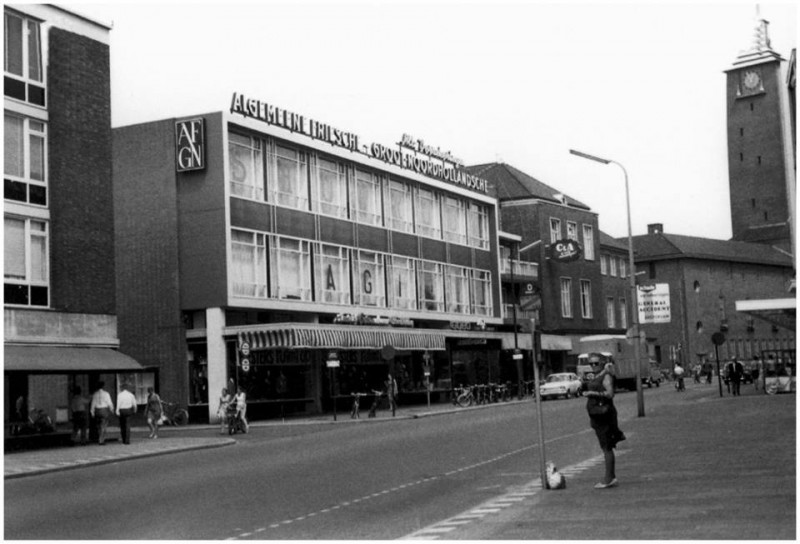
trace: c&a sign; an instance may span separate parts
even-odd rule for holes
[[[176,122],[176,168],[177,172],[182,172],[196,170],[201,170],[205,168],[205,149],[204,126],[204,118],[196,118]]]

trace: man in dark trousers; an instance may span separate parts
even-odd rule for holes
[[[730,364],[729,371],[729,378],[732,390],[732,394],[735,396],[740,396],[740,385],[743,375],[744,368],[742,364],[735,358]]]

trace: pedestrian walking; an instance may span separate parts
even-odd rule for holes
[[[398,392],[397,383],[390,372],[385,383],[385,390],[389,404],[389,408],[390,408],[392,412],[392,416],[394,417],[396,413],[397,403],[397,398]]]
[[[153,387],[148,387],[147,391],[148,393],[147,401],[145,411],[146,420],[150,431],[149,438],[154,439],[158,439],[158,431],[159,423],[163,414],[163,406],[159,395],[155,392]]]
[[[219,407],[217,413],[220,423],[220,434],[225,434],[227,429],[227,411],[231,403],[232,398],[227,389],[223,387],[221,391],[221,395],[219,399]]]
[[[87,439],[89,412],[90,399],[82,394],[82,390],[80,386],[75,386],[73,392],[73,396],[70,403],[70,408],[72,416],[73,427],[72,440],[73,444],[78,443],[85,446],[87,443]]]
[[[675,377],[676,383],[676,387],[677,391],[681,392],[685,391],[684,376],[685,371],[680,363],[676,361],[673,371]]]
[[[137,411],[137,405],[136,398],[130,390],[132,388],[127,384],[123,384],[120,392],[117,398],[117,406],[116,413],[119,419],[122,443],[126,445],[130,445],[130,419]]]
[[[96,390],[92,397],[90,408],[91,417],[95,420],[98,436],[98,445],[105,445],[106,433],[109,419],[114,407],[110,394],[104,390],[104,382],[100,381]]]
[[[246,402],[246,394],[242,386],[239,386],[237,392],[235,396],[236,410],[236,417],[241,419],[244,426],[244,432],[247,433],[249,429],[249,425],[246,418],[247,405]]]
[[[740,396],[740,386],[744,371],[743,366],[738,360],[739,359],[734,358],[730,364],[728,376],[731,385],[732,391],[733,396]]]
[[[614,449],[619,442],[626,439],[624,433],[619,429],[617,412],[613,401],[615,390],[615,372],[613,363],[607,363],[604,368],[601,360],[593,361],[592,369],[596,377],[588,384],[586,393],[587,399],[587,411],[589,415],[591,427],[595,432],[604,455],[605,467],[605,472],[603,480],[595,485],[595,489],[604,489],[614,487],[618,485],[615,472],[615,458]]]

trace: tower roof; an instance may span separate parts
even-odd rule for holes
[[[772,49],[768,31],[769,22],[761,17],[759,8],[757,6],[753,32],[751,36],[751,43],[747,49],[740,51],[736,59],[733,63],[733,68],[739,68],[743,66],[757,64],[770,61],[780,61],[784,60],[777,52]]]

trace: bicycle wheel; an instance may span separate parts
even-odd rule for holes
[[[175,412],[172,418],[174,425],[178,426],[182,426],[188,424],[189,420],[189,415],[187,411],[183,409],[179,409],[175,411]]]
[[[471,405],[472,401],[471,397],[467,394],[462,394],[457,398],[457,402],[459,406],[463,407],[467,407]]]

